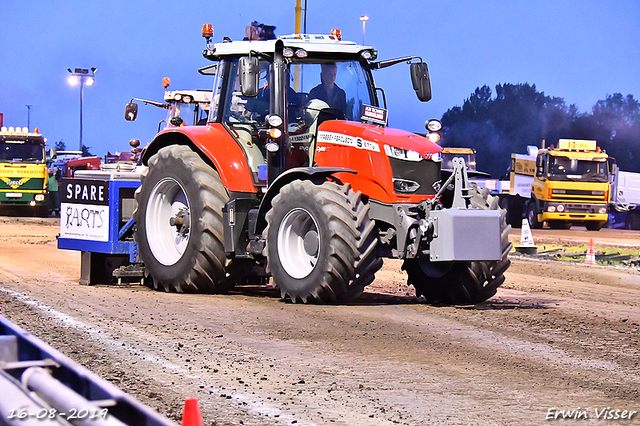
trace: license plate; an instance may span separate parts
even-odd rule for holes
[[[21,198],[23,194],[21,193],[6,193],[6,197],[9,198]]]

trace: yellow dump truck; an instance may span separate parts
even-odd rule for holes
[[[609,165],[609,156],[599,148],[595,140],[581,140],[559,139],[558,147],[540,148],[529,146],[527,154],[512,154],[511,159],[509,192],[501,195],[501,206],[508,210],[508,222],[517,227],[525,216],[532,228],[542,228],[545,222],[552,228],[569,228],[573,225],[584,225],[589,230],[599,231],[607,220],[607,208],[610,196]]]

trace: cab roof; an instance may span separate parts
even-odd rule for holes
[[[232,41],[216,43],[214,56],[224,56],[245,55],[252,51],[267,53],[275,51],[276,42],[281,41],[285,47],[302,48],[310,53],[330,53],[357,54],[363,50],[372,49],[372,47],[359,45],[354,42],[339,40],[336,36],[332,35],[298,34],[280,36],[275,40],[254,41]]]

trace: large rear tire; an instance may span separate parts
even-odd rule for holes
[[[145,266],[145,274],[151,277],[151,281],[156,289],[167,291],[202,293],[220,292],[228,289],[229,285],[224,279],[226,259],[223,243],[222,209],[229,198],[217,172],[209,166],[190,147],[173,145],[160,149],[149,161],[149,167],[142,173],[141,184],[135,195],[137,207],[133,215],[137,225],[136,236],[140,254]]]
[[[382,266],[382,260],[375,256],[377,242],[374,223],[368,216],[369,206],[363,202],[361,194],[353,191],[349,184],[343,185],[328,181],[320,183],[298,180],[285,185],[273,200],[271,210],[266,214],[267,226],[263,233],[266,243],[264,252],[268,260],[268,266],[275,283],[280,289],[282,297],[305,303],[336,303],[355,297],[363,291],[364,287],[373,281],[375,272]]]
[[[495,295],[498,287],[505,281],[504,273],[510,265],[508,255],[512,247],[508,237],[511,226],[506,223],[507,210],[501,209],[500,221],[501,225],[501,237],[502,257],[499,261],[485,262],[478,261],[470,262],[433,263],[424,257],[405,260],[402,269],[406,270],[408,275],[408,284],[414,286],[417,296],[424,296],[428,303],[452,305],[459,305],[480,303]],[[471,201],[473,207],[484,209],[499,209],[498,198],[490,195],[485,191],[480,192],[476,189]]]

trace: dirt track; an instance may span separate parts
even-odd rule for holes
[[[0,218],[0,296],[4,316],[178,422],[185,397],[197,396],[206,425],[291,425],[389,425],[396,424],[419,425],[538,425],[561,410],[576,410],[588,424],[640,424],[637,412],[630,420],[603,420],[603,409],[640,411],[640,332],[640,271],[514,258],[505,283],[489,302],[471,307],[435,307],[420,303],[407,286],[399,262],[389,261],[359,301],[349,306],[307,306],[280,302],[277,291],[252,287],[226,295],[187,295],[158,293],[143,287],[79,286],[79,252],[56,250],[57,220]],[[597,234],[571,229],[571,238],[593,237],[596,243],[640,246],[640,234],[604,230]],[[535,239],[568,240],[566,234],[534,234]]]

